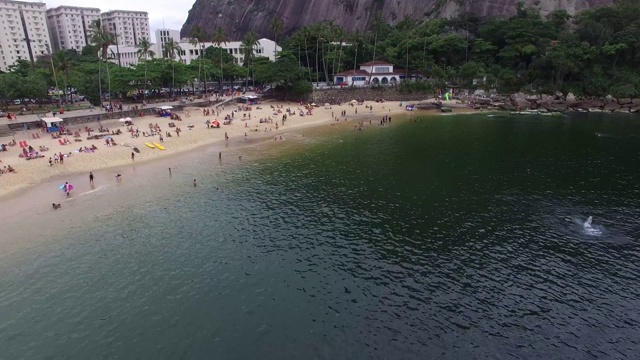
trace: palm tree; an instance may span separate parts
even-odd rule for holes
[[[155,52],[151,50],[152,46],[151,42],[146,38],[143,38],[139,41],[137,53],[139,61],[140,60],[144,59],[145,70],[144,75],[144,86],[143,101],[146,100],[147,76],[147,61],[149,57],[153,58],[155,56]]]
[[[52,58],[54,65],[56,71],[62,73],[64,81],[64,92],[65,101],[68,101],[68,97],[67,92],[68,90],[67,83],[69,71],[72,64],[72,61],[67,52],[60,50],[53,54],[53,58]]]
[[[381,12],[377,12],[374,16],[372,20],[371,27],[371,29],[374,33],[374,42],[373,55],[372,62],[375,62],[377,44],[377,40],[379,33],[383,26],[387,24]],[[371,81],[372,73],[370,73],[369,78],[369,84]]]
[[[181,60],[182,53],[181,55],[182,49],[178,43],[171,38],[168,42],[166,42],[163,50],[166,57],[170,58],[172,65],[172,95],[173,97],[173,92],[175,88],[175,62],[176,54]]]
[[[109,46],[115,44],[115,36],[102,26],[101,20],[97,19],[90,24],[89,31],[89,37],[90,43],[94,45],[100,49],[99,57],[102,61],[106,62],[107,76],[110,82],[109,75],[108,55]],[[101,67],[99,64],[99,90],[100,92],[99,97],[102,103]]]
[[[275,57],[277,60],[277,42],[278,36],[283,34],[284,30],[284,23],[280,18],[274,17],[276,18],[273,18],[270,24],[270,29],[271,31],[274,35],[274,41],[276,44],[275,53]]]
[[[258,35],[252,30],[246,34],[244,39],[241,44],[241,48],[243,49],[244,57],[244,62],[247,67],[247,76],[245,80],[245,90],[248,85],[248,81],[250,69],[253,62],[254,54],[254,48],[259,44],[258,39],[259,41]]]
[[[208,36],[206,32],[197,24],[191,32],[191,37],[189,41],[192,46],[196,47],[199,51],[199,65],[198,78],[200,81],[201,77],[202,65],[202,61],[204,57],[204,43]],[[204,83],[205,87],[205,96],[206,94],[206,73],[205,75]]]
[[[216,45],[220,48],[220,68],[221,72],[220,81],[220,91],[222,91],[222,84],[224,80],[223,77],[223,57],[222,57],[224,49],[223,50],[222,45],[228,43],[228,38],[226,33],[224,29],[219,25],[215,30],[213,40]]]

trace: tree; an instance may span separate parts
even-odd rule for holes
[[[182,53],[182,49],[178,43],[171,38],[167,43],[166,41],[163,51],[165,56],[169,58],[172,66],[172,84],[171,88],[172,96],[175,86],[175,59],[177,55],[179,59],[181,59]]]
[[[197,48],[199,57],[203,56],[204,48],[204,42],[208,39],[208,34],[197,24],[191,32],[190,44]],[[202,62],[199,62],[198,80],[200,81],[201,79]],[[205,96],[207,91],[206,82],[206,73],[204,77]]]
[[[64,85],[64,89],[63,93],[65,98],[65,101],[69,101],[68,92],[68,84],[69,72],[72,65],[71,58],[66,51],[60,50],[53,54],[52,60],[53,60],[55,70],[63,75]]]
[[[0,99],[6,110],[11,101],[15,99],[31,98],[34,99],[44,99],[47,95],[47,85],[44,79],[33,72],[23,77],[23,76],[13,73],[4,74],[0,75],[0,93],[2,97]]]
[[[277,46],[278,36],[282,35],[284,32],[284,23],[280,18],[274,17],[271,22],[270,25],[270,29],[274,36],[274,41],[276,44],[275,55],[276,59],[278,55],[277,52]]]
[[[251,68],[252,63],[255,55],[255,46],[259,45],[258,41],[259,39],[257,33],[251,29],[245,36],[241,44],[241,48],[243,52],[244,56],[244,65],[247,66],[247,76],[245,80],[245,88],[248,87],[248,80]]]
[[[148,58],[153,58],[155,55],[154,51],[151,50],[152,46],[151,42],[146,38],[142,38],[139,43],[137,53],[139,60],[144,60],[144,89],[143,100],[146,100],[147,78],[147,62]]]
[[[100,51],[100,59],[106,63],[107,76],[110,84],[109,66],[108,62],[109,50],[109,46],[115,44],[115,35],[111,33],[103,27],[100,18],[91,23],[89,30],[89,37],[90,43],[97,47]],[[99,84],[100,98],[102,97],[101,70],[101,66],[98,69],[99,74],[98,79]]]
[[[213,38],[213,42],[222,50],[223,50],[222,45],[228,43],[228,38],[226,32],[221,26],[217,26],[215,30]],[[223,86],[222,84],[224,80],[223,57],[223,51],[220,51],[220,81],[219,87],[220,85],[220,91],[222,91]]]

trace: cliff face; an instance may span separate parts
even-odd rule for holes
[[[262,37],[273,37],[269,30],[269,25],[274,16],[282,19],[285,25],[285,33],[290,33],[306,25],[310,25],[322,20],[332,20],[337,24],[350,31],[367,29],[375,14],[380,11],[391,24],[410,16],[415,19],[423,18],[454,17],[461,13],[468,12],[481,16],[511,16],[515,14],[517,3],[522,0],[343,0],[196,0],[181,31],[181,37],[189,37],[194,26],[199,25],[208,33],[212,33],[215,27],[221,26],[225,29],[231,40],[239,40],[247,32],[252,29]],[[613,4],[617,0],[524,0],[525,5],[539,7],[544,15],[554,10],[565,9],[571,14],[593,7]]]

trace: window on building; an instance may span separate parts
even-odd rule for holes
[[[355,76],[351,78],[353,79],[351,80],[356,81],[366,81],[366,77],[362,76]]]
[[[375,67],[374,69],[374,73],[386,73],[390,72],[390,67]]]

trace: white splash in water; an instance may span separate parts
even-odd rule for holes
[[[584,231],[587,235],[596,236],[600,236],[602,235],[602,231],[599,226],[594,227],[592,224],[592,220],[593,220],[592,216],[589,216],[587,220],[584,222],[583,227]]]

